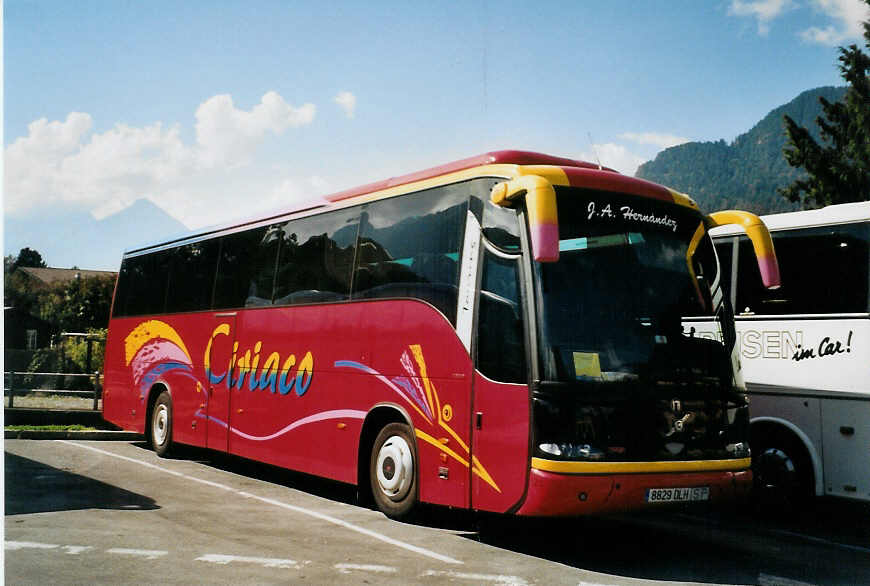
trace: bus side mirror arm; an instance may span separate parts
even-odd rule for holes
[[[524,195],[528,214],[532,251],[534,260],[540,262],[556,262],[559,258],[559,238],[558,221],[555,191],[552,184],[546,178],[536,175],[527,175],[516,179],[496,184],[491,191],[491,200],[494,204],[504,207],[513,207]]]
[[[753,245],[763,283],[766,288],[772,290],[781,287],[781,282],[778,263],[770,233],[763,221],[757,215],[744,211],[728,210],[713,213],[708,216],[710,228],[727,225],[738,225],[745,231]]]

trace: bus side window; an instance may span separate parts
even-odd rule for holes
[[[218,241],[213,239],[186,245],[173,249],[169,278],[166,313],[205,310],[211,307],[213,289],[218,253]]]
[[[253,260],[257,258],[258,249],[268,230],[265,226],[221,237],[220,255],[215,283],[214,304],[214,309],[227,309],[244,307],[249,296],[251,280],[255,267]]]
[[[353,285],[353,299],[414,297],[427,301],[440,310],[454,324],[458,294],[459,259],[468,206],[469,191],[460,185],[422,191],[416,194],[374,202],[366,207],[360,223],[360,233]]]
[[[868,244],[870,240],[870,224],[864,223],[780,231],[772,233],[782,278],[782,288],[770,292],[763,288],[751,244],[745,237],[741,238],[739,252],[739,284],[735,314],[750,312],[761,315],[840,313],[866,313],[868,309],[868,285],[870,281],[870,264],[868,260]]]
[[[273,293],[279,249],[283,234],[280,226],[274,225],[268,227],[254,250],[254,254],[250,260],[251,265],[248,289],[245,303],[245,307],[271,305]],[[257,230],[258,235],[261,230]]]
[[[487,200],[484,205],[482,228],[484,235],[493,245],[507,252],[516,253],[520,250],[520,231],[517,215],[517,210],[499,206]]]
[[[171,251],[162,251],[124,259],[120,272],[117,297],[114,312],[115,317],[164,313],[165,308]]]
[[[289,221],[282,228],[282,239],[277,271],[274,304],[287,305],[347,300],[349,295],[351,272],[355,251],[359,220],[359,209],[353,208],[332,213]]]
[[[477,345],[477,366],[482,373],[491,379],[502,382],[523,383],[527,382],[526,354],[524,340],[519,268],[517,260],[500,257],[486,250],[484,261],[479,306]]]
[[[720,240],[715,240],[714,243],[720,267],[720,286],[726,299],[733,301],[732,292],[732,272],[733,250],[733,237]]]

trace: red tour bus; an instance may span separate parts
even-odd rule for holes
[[[176,444],[200,446],[360,486],[389,517],[403,517],[419,502],[529,516],[576,515],[658,506],[669,502],[730,500],[751,487],[747,402],[736,352],[732,312],[720,288],[718,260],[707,230],[717,225],[740,222],[754,242],[766,285],[775,286],[779,277],[768,232],[752,214],[725,211],[706,217],[686,195],[588,163],[521,151],[500,151],[328,196],[328,202],[125,252],[115,293],[105,359],[104,417],[123,428],[144,433],[160,456]]]

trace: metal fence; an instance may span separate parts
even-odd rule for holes
[[[98,410],[102,393],[101,376],[100,372],[78,374],[74,373],[40,372],[4,372],[4,394],[9,397],[7,408],[13,408],[15,396],[25,396],[34,394],[47,395],[56,395],[78,397],[93,397],[93,410]],[[33,387],[33,381],[39,377],[48,377],[81,379],[86,380],[90,379],[94,385],[92,390],[79,390],[40,388]]]

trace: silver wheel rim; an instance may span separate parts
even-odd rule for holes
[[[156,408],[153,420],[152,431],[155,444],[161,446],[166,442],[169,429],[169,412],[168,407],[164,404],[160,404]]]
[[[379,450],[376,464],[378,485],[382,493],[393,501],[400,501],[408,495],[413,481],[414,473],[412,452],[410,447],[403,437],[396,435],[388,438]]]

